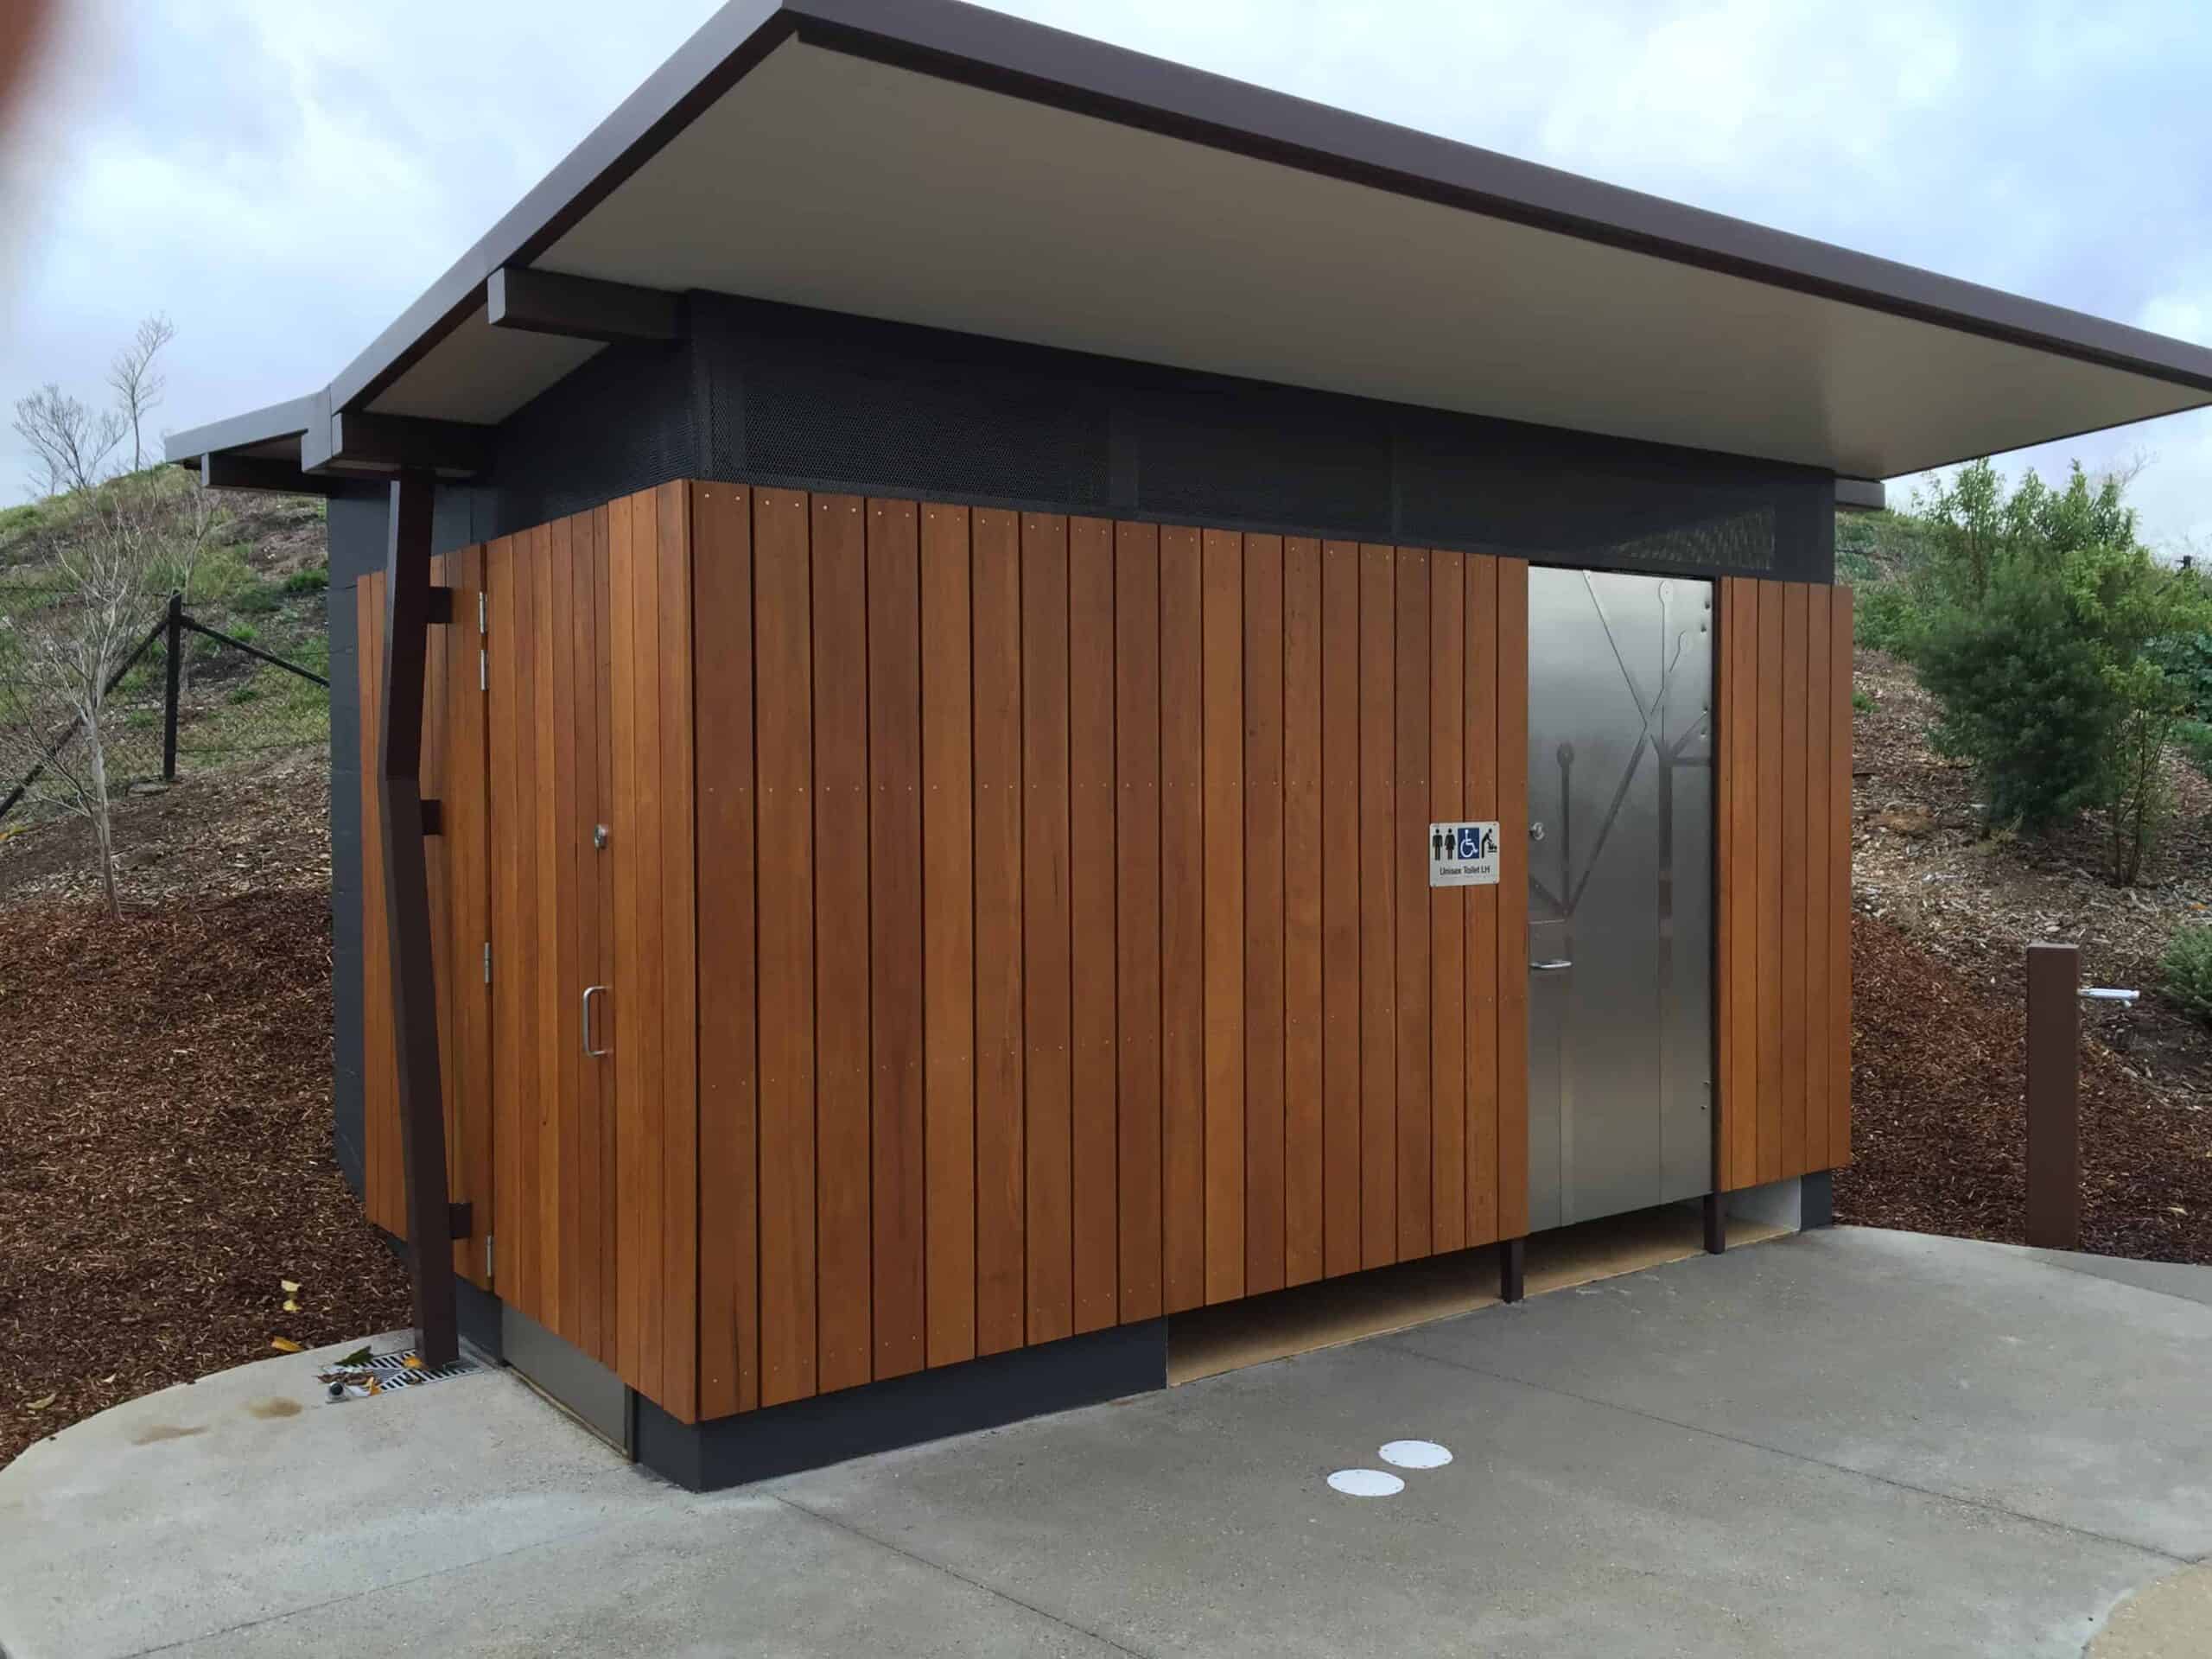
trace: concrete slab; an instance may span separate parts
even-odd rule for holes
[[[2129,1260],[2079,1253],[2023,1249],[2020,1253],[2045,1264],[2212,1306],[2212,1268],[2180,1263]]]
[[[1963,1497],[2193,1560],[2212,1552],[2212,1433],[2208,1433],[2204,1380],[2212,1374],[2212,1308],[2055,1268],[2006,1246],[1870,1230],[1841,1229],[1795,1236],[1707,1262],[1684,1262],[1387,1339],[1410,1350],[1935,1492]]]
[[[230,1629],[571,1536],[664,1507],[667,1493],[505,1373],[489,1370],[363,1400],[328,1402],[314,1375],[358,1342],[257,1363],[145,1396],[79,1423],[0,1469],[0,1642],[10,1659],[109,1659]],[[404,1332],[375,1339],[378,1350],[407,1346]]]
[[[301,1655],[442,1654],[536,1659],[607,1659],[607,1656],[677,1656],[688,1659],[773,1654],[783,1659],[874,1655],[933,1656],[1069,1655],[1090,1659],[1118,1651],[1014,1600],[918,1562],[766,1497],[703,1502],[670,1491],[652,1516],[616,1521],[602,1528],[164,1650],[162,1659],[292,1659]]]
[[[1483,1652],[1488,1654],[2079,1655],[2126,1597],[2171,1579],[2212,1532],[2212,1423],[2196,1408],[2212,1308],[1999,1248],[1846,1230],[1692,1261],[1084,1411],[700,1499],[629,1466],[505,1374],[488,1373],[367,1402],[322,1404],[311,1374],[333,1351],[257,1364],[103,1414],[0,1470],[0,1649],[11,1659],[432,1650],[452,1655]],[[2127,1655],[2212,1650],[2199,1580],[2149,1594],[2109,1629]],[[1384,1499],[1342,1497],[1325,1480],[1401,1437],[1441,1441],[1454,1456]]]
[[[2152,1554],[1898,1487],[1537,1387],[1483,1376],[1377,1341],[1291,1359],[952,1446],[922,1448],[774,1483],[777,1495],[985,1584],[1018,1590],[1039,1607],[1138,1652],[1291,1656],[1458,1652],[1491,1655],[1700,1654],[2077,1656],[2107,1608],[2173,1564]],[[1331,1470],[1378,1464],[1378,1446],[1402,1435],[1440,1441],[1455,1457],[1445,1469],[1408,1473],[1399,1496],[1360,1501],[1328,1490]]]

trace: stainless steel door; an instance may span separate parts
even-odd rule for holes
[[[1713,693],[1713,588],[1708,582],[1537,568],[1529,576],[1530,1227],[1541,1229],[1693,1197],[1712,1190]]]

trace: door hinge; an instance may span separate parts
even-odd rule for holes
[[[480,636],[488,634],[487,594],[480,589],[477,595],[477,616]]]
[[[482,970],[483,982],[488,986],[492,982],[492,945],[488,941],[484,944],[482,952]]]
[[[488,651],[480,646],[480,692],[488,692]]]
[[[494,1236],[488,1233],[485,1236],[484,1247],[485,1274],[487,1284],[495,1279],[494,1255]]]

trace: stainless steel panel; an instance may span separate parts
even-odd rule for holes
[[[1711,1190],[1713,585],[1706,582],[1538,568],[1529,578],[1530,1186],[1531,1227],[1553,1226],[1692,1197]]]

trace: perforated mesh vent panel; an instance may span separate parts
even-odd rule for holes
[[[541,524],[698,471],[699,449],[690,385],[690,354],[687,346],[608,346],[512,417],[502,429],[496,461],[475,529],[479,539]]]
[[[1138,446],[1137,492],[1141,512],[1158,517],[1209,517],[1383,538],[1392,534],[1391,431],[1376,412],[1356,419],[1360,406],[1330,410],[1321,401],[1299,394],[1257,395],[1240,390],[1234,395],[1154,396],[1137,401],[1132,423]]]
[[[690,296],[690,340],[676,348],[609,347],[517,415],[502,432],[497,467],[476,494],[472,522],[478,538],[544,522],[680,476],[914,495],[1178,522],[1259,527],[1500,551],[1553,563],[1827,580],[1832,564],[1833,480],[1810,471],[1166,369],[746,299]]]

